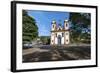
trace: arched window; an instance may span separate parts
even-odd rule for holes
[[[56,36],[57,38],[57,34],[56,32]]]
[[[67,23],[66,26],[67,28]]]
[[[54,24],[53,27],[54,29]]]
[[[64,37],[64,33],[62,33],[62,37]]]

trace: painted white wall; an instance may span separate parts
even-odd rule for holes
[[[69,37],[70,32],[69,31],[65,32],[66,37],[65,37],[67,41],[68,38],[68,41],[64,43],[69,44],[70,42],[70,38],[69,40],[70,36]],[[67,34],[67,35],[66,36],[66,34]]]
[[[55,44],[58,44],[58,38],[55,38]]]
[[[69,38],[70,38],[69,33],[70,33],[69,31],[63,32],[65,34],[65,38],[64,38],[64,36],[62,37],[62,32],[55,32],[55,33],[54,32],[51,32],[51,44],[53,45],[55,43],[57,45],[58,44],[58,37],[60,35],[61,36],[61,44],[64,44],[64,41],[65,39],[68,39],[68,42],[65,42],[66,44],[69,44],[69,42],[70,41]],[[56,37],[56,33],[57,33],[57,37]],[[52,42],[53,39],[54,43]],[[67,34],[67,35],[66,34]]]
[[[61,41],[62,39],[61,44],[64,44],[64,37],[62,37]]]
[[[53,44],[54,40],[54,35],[55,35],[52,31],[51,36],[51,46]],[[53,39],[53,43],[52,41]]]
[[[62,37],[62,32],[55,32],[57,33],[57,37],[56,38],[55,43],[58,44],[58,37],[60,34],[61,38],[61,44],[64,44],[64,37]]]
[[[68,20],[65,20],[64,26],[67,31],[69,29],[69,25]],[[67,23],[67,27],[66,25]]]

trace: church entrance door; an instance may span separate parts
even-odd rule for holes
[[[61,37],[62,36],[58,35],[58,45],[61,45]]]

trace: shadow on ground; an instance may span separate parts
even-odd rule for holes
[[[91,51],[90,46],[77,46],[63,47],[62,46],[56,47],[49,47],[51,46],[48,47],[44,46],[46,47],[41,46],[43,47],[40,47],[40,49],[45,49],[45,48],[49,50],[50,51],[42,52],[35,52],[30,54],[24,55],[23,56],[23,61],[24,63],[29,62],[38,62],[53,61],[60,61],[75,60],[84,60],[91,59]]]

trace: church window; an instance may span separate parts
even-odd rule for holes
[[[52,41],[53,43],[53,40]]]
[[[53,27],[54,29],[54,24]]]
[[[65,41],[68,42],[68,39]]]
[[[56,36],[57,38],[57,34],[56,32]]]
[[[67,28],[67,23],[66,26]]]
[[[62,37],[64,37],[64,33],[62,33]]]

